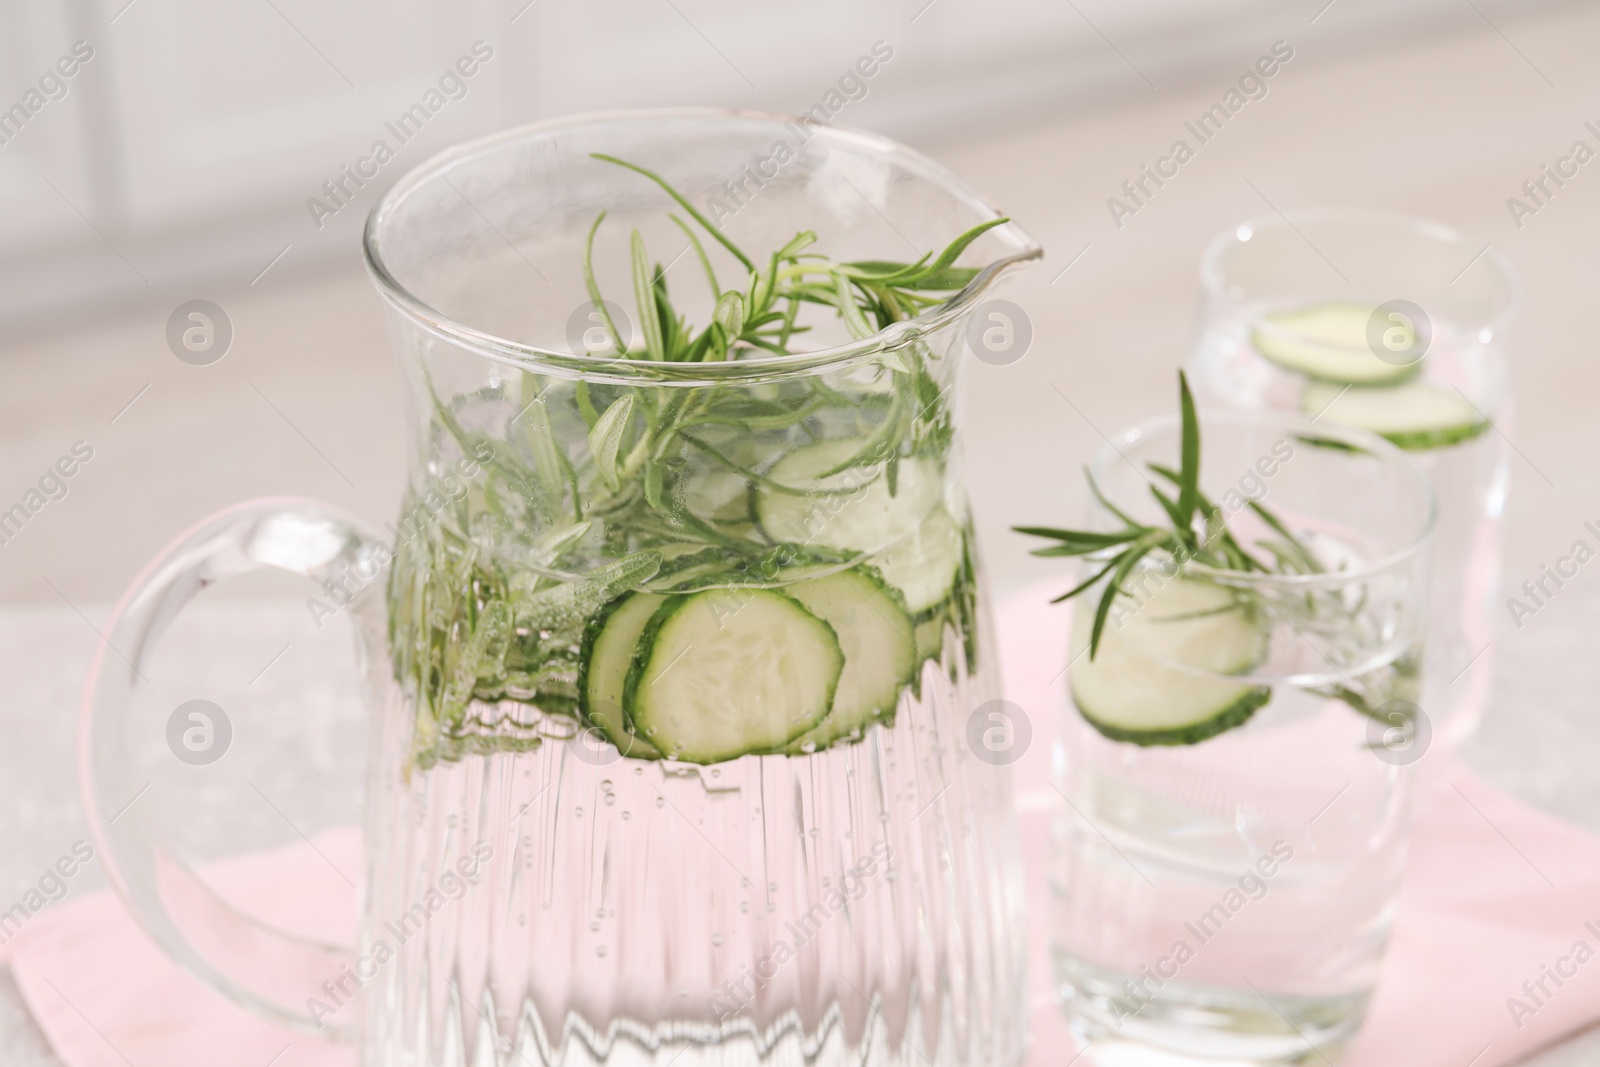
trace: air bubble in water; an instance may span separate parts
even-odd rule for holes
[[[597,956],[604,958],[608,952],[605,946],[601,945],[602,946],[597,946],[596,951]]]
[[[713,933],[711,939],[713,946],[720,946],[723,942],[723,936],[719,933]]]
[[[575,808],[575,816],[580,818],[583,816],[584,812],[583,808],[581,806]]]

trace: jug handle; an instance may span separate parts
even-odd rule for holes
[[[299,498],[274,498],[245,502],[211,516],[177,538],[148,564],[123,596],[97,647],[84,692],[79,735],[79,770],[86,812],[109,878],[136,919],[159,946],[182,967],[235,1002],[275,1022],[334,1040],[354,1040],[358,1023],[316,1018],[308,997],[325,998],[323,982],[338,979],[355,955],[351,947],[322,944],[269,927],[218,898],[165,841],[147,827],[137,798],[141,791],[124,726],[153,648],[171,621],[197,593],[222,579],[273,568],[321,581],[344,576],[340,564],[360,568],[365,583],[350,602],[358,628],[369,634],[382,634],[382,582],[372,567],[388,565],[388,549],[365,524],[327,505]]]

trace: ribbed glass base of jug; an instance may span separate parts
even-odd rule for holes
[[[749,756],[712,766],[623,758],[584,739],[547,739],[530,751],[479,754],[407,773],[403,702],[381,719],[372,808],[372,874],[361,974],[367,1013],[365,1064],[416,1067],[708,1067],[871,1064],[942,1067],[1020,1063],[1027,1021],[1020,859],[1008,772],[975,757],[966,739],[968,718],[991,694],[982,677],[929,660],[891,722],[874,725],[862,740],[805,756]]]

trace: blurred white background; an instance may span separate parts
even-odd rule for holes
[[[750,107],[794,113],[810,107],[875,39],[896,49],[890,68],[840,120],[927,145],[1180,86],[1211,70],[1247,61],[1278,37],[1370,48],[1481,20],[1467,0],[1340,0],[1311,23],[1329,0],[1150,0],[1128,5],[1096,0],[893,0],[873,3],[813,2],[759,8],[726,0],[390,0],[355,0],[331,6],[305,0],[70,0],[53,4],[11,4],[0,17],[0,106],[9,107],[77,40],[88,42],[94,57],[0,154],[0,323],[33,323],[204,284],[248,282],[286,246],[280,274],[351,251],[365,211],[383,186],[434,151],[483,132],[579,111],[672,104]],[[336,222],[316,228],[303,202],[386,133],[383,126],[404,111],[477,39],[497,50],[465,98],[446,107]],[[1548,5],[1524,1],[1479,5],[1503,18]]]

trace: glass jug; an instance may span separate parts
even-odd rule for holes
[[[116,887],[151,935],[184,966],[235,1000],[280,1022],[361,1043],[365,1064],[1006,1064],[1021,1060],[1027,1012],[1020,859],[1008,773],[992,742],[995,663],[961,474],[959,390],[968,344],[987,344],[992,287],[1042,251],[1010,222],[984,231],[948,269],[950,292],[866,331],[847,314],[819,319],[787,355],[754,349],[723,360],[654,360],[686,319],[737,336],[778,249],[809,228],[833,263],[913,262],[998,213],[933,162],[881,138],[755,113],[647,112],[567,120],[499,134],[443,153],[401,179],[371,213],[364,246],[408,387],[409,479],[401,514],[386,536],[315,501],[270,499],[236,506],[185,534],[148,567],[123,599],[106,639],[130,658],[100,656],[89,684],[82,744],[87,805]],[[319,946],[240,914],[211,894],[172,845],[129,808],[128,713],[148,651],[185,602],[212,582],[266,567],[308,576],[354,619],[370,726],[360,944]],[[784,306],[770,329],[799,337],[797,313]],[[730,302],[715,276],[746,292]]]

